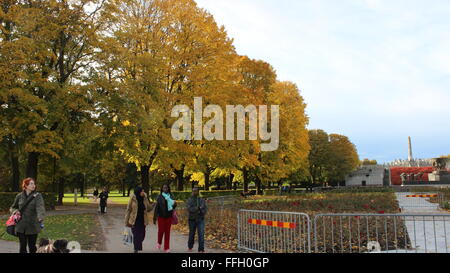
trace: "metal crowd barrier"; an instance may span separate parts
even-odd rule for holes
[[[238,214],[238,249],[246,251],[264,253],[307,253],[311,252],[310,241],[310,224],[309,215],[302,213],[264,211],[246,210],[240,210]]]
[[[240,210],[238,214],[237,236],[238,240],[238,248],[242,251],[265,253],[375,253],[450,253],[450,214],[319,214],[314,217],[313,230],[311,230],[310,217],[303,213],[245,210]],[[310,238],[314,239],[312,247]]]
[[[445,201],[445,197],[444,193],[440,192],[425,192],[421,193],[417,192],[397,192],[396,194],[399,201],[399,206],[402,208],[425,208],[436,209],[443,206]]]
[[[450,233],[446,230],[450,231],[450,214],[431,214],[427,215],[409,214],[320,214],[315,216],[314,223],[314,251],[317,253],[358,253],[373,252],[396,253],[446,253],[450,252]]]

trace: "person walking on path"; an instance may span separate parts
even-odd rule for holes
[[[106,188],[104,188],[104,189],[100,194],[99,196],[100,200],[100,210],[101,214],[102,214],[106,213],[107,201],[108,197],[108,192]]]
[[[153,208],[150,203],[147,196],[142,187],[135,187],[134,193],[130,197],[127,208],[126,212],[125,221],[125,225],[132,229],[133,236],[134,252],[137,253],[143,250],[143,242],[145,238],[146,232],[146,227],[149,223],[149,218],[148,214]]]
[[[204,235],[205,223],[204,218],[207,212],[207,208],[205,200],[199,196],[199,189],[195,186],[192,191],[192,196],[188,199],[187,203],[188,217],[189,233],[188,246],[189,251],[193,251],[192,250],[194,246],[195,236],[196,230],[198,235],[198,250],[200,253],[204,253]]]
[[[23,191],[17,195],[10,209],[11,214],[20,213],[20,221],[15,225],[15,230],[19,238],[20,244],[20,253],[27,253],[27,244],[30,253],[36,253],[37,248],[36,245],[38,235],[43,227],[43,222],[45,214],[45,207],[44,200],[41,194],[36,191],[36,184],[33,178],[27,178],[23,180],[22,185]]]
[[[170,187],[166,184],[164,184],[161,189],[161,194],[157,197],[154,212],[153,222],[156,226],[156,220],[158,223],[158,228],[157,249],[161,249],[162,240],[164,236],[164,251],[168,253],[170,252],[170,231],[172,223],[172,217],[177,204],[172,194],[171,195]]]
[[[97,188],[95,188],[93,193],[94,201],[97,201],[99,193]]]

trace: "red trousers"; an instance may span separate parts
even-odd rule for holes
[[[158,244],[162,245],[162,239],[164,235],[164,250],[166,250],[170,249],[170,234],[171,224],[172,218],[166,218],[158,217]]]

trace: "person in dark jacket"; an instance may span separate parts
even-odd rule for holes
[[[171,193],[169,185],[164,184],[161,189],[161,194],[157,197],[154,212],[153,222],[156,226],[156,220],[158,223],[158,230],[157,249],[161,249],[162,240],[164,236],[164,251],[168,253],[170,250],[170,232],[172,221],[172,216],[175,209],[177,205],[175,199]]]
[[[189,233],[188,246],[189,251],[192,251],[194,245],[195,235],[196,229],[198,234],[198,251],[204,254],[204,235],[205,223],[204,218],[207,212],[207,208],[205,200],[199,196],[199,190],[197,187],[193,187],[192,196],[188,199],[187,203],[188,217]]]
[[[97,188],[95,188],[93,193],[94,199],[95,202],[98,198],[99,192]]]
[[[20,253],[27,253],[27,244],[30,253],[36,253],[37,248],[36,245],[38,235],[43,227],[43,222],[45,214],[45,204],[42,195],[36,191],[36,184],[33,178],[27,178],[23,180],[22,185],[23,191],[17,195],[10,209],[12,214],[22,210],[20,221],[16,224],[15,229],[20,241]],[[24,205],[29,201],[28,205],[23,209]]]
[[[132,229],[133,236],[134,252],[137,253],[143,250],[142,244],[145,238],[146,232],[146,227],[149,223],[149,218],[148,214],[153,208],[150,203],[145,192],[142,187],[139,186],[134,189],[134,194],[131,195],[127,208],[125,219],[125,225]]]
[[[108,196],[109,198],[108,192],[106,188],[104,188],[104,190],[100,193],[99,197],[100,201],[99,206],[100,206],[100,210],[101,214],[107,213],[106,212],[107,202]]]

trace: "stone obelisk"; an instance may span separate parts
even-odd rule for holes
[[[412,151],[411,137],[408,137],[408,160],[411,166],[413,160]]]

